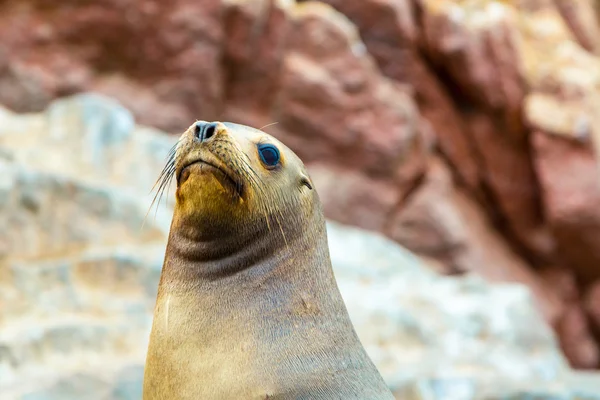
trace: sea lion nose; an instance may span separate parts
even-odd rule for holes
[[[195,130],[195,134],[198,139],[203,142],[211,138],[216,133],[218,124],[215,122],[208,122],[200,121],[196,123]]]

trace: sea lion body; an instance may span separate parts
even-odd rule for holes
[[[179,141],[170,169],[178,178],[177,199],[159,286],[146,362],[143,395],[144,400],[261,399],[388,399],[394,398],[358,339],[337,286],[330,261],[325,221],[317,194],[300,159],[280,142],[259,130],[231,123],[212,123],[209,134],[205,132],[208,123],[198,122],[190,127]],[[279,152],[278,165],[269,164]]]

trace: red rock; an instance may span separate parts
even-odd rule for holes
[[[339,165],[400,187],[401,192],[409,190],[425,168],[425,154],[428,148],[427,139],[421,134],[425,129],[411,95],[401,86],[381,76],[374,62],[366,52],[353,26],[345,17],[326,5],[313,2],[296,6],[267,0],[256,0],[251,2],[228,1],[225,6],[227,82],[226,92],[227,106],[225,113],[228,119],[237,119],[256,126],[269,125],[268,132],[279,138],[300,155],[305,163],[322,162]]]
[[[186,1],[182,0],[166,3],[144,0],[129,2],[112,0],[99,5],[88,2],[54,3],[41,7],[34,2],[3,2],[0,6],[0,34],[4,56],[3,67],[0,73],[0,103],[18,111],[42,110],[54,97],[92,89],[115,96],[136,114],[141,122],[165,129],[179,131],[201,115],[205,119],[215,119],[221,109],[222,83],[220,61],[223,33],[220,19],[221,5],[220,0]],[[145,102],[149,92],[154,107],[136,105]],[[138,96],[132,95],[138,87],[143,89]],[[115,81],[124,83],[121,93]]]
[[[465,135],[465,128],[451,97],[439,79],[428,65],[428,61],[424,59],[418,46],[422,39],[419,35],[419,22],[412,16],[417,14],[417,6],[410,1],[372,0],[357,2],[338,0],[324,0],[349,17],[357,26],[370,54],[374,57],[382,71],[385,75],[414,87],[414,95],[423,116],[427,119],[436,135],[440,147],[458,173],[460,179],[472,190],[477,191],[479,184],[479,170],[473,154],[470,138]]]
[[[430,167],[425,181],[402,205],[391,219],[386,234],[416,253],[441,261],[452,268],[447,272],[473,272],[491,281],[500,282],[516,282],[524,284],[532,290],[537,304],[547,321],[556,321],[562,313],[563,302],[528,266],[526,262],[517,255],[494,230],[485,214],[481,210],[466,194],[453,186],[450,172],[441,160],[430,160]]]
[[[540,276],[553,293],[557,295],[566,303],[572,303],[577,301],[580,297],[580,293],[574,272],[564,267],[559,267],[553,266],[544,268],[537,270]]]
[[[600,199],[600,180],[597,172],[598,164],[589,147],[583,144],[570,141],[564,138],[552,137],[545,133],[535,132],[532,137],[532,145],[535,151],[534,159],[543,190],[545,213],[550,223],[564,262],[568,261],[570,267],[574,269],[579,277],[586,280],[596,279],[600,277],[600,270],[598,266],[600,262],[600,210],[598,206]]]
[[[468,190],[463,197],[478,199],[496,225],[485,224],[484,232],[498,230],[522,254],[537,264],[558,263],[568,270],[569,279],[553,277],[545,284],[561,298],[556,303],[576,298],[577,285],[599,277],[600,228],[598,212],[600,181],[593,148],[600,149],[600,119],[596,113],[599,106],[600,64],[594,53],[598,51],[598,26],[589,0],[557,1],[532,0],[518,3],[484,1],[466,6],[458,2],[368,0],[359,3],[336,0],[326,0],[356,23],[367,46],[384,74],[413,87],[421,113],[431,124],[441,151]],[[453,198],[451,185],[436,190],[419,187],[408,201],[399,206],[395,221],[387,233],[413,250],[437,255],[452,270],[457,268],[456,253],[460,247],[466,254],[476,254],[483,241],[460,224],[468,215],[454,205],[440,204],[427,198]],[[464,209],[481,210],[477,204]],[[555,312],[553,322],[562,314]],[[522,269],[529,269],[521,259]]]
[[[600,337],[600,281],[596,281],[588,288],[584,296],[584,308],[592,326],[597,337]]]
[[[556,4],[563,17],[579,43],[587,50],[597,53],[600,51],[600,31],[597,20],[597,16],[595,10],[595,5],[593,0],[557,0]]]
[[[509,130],[501,120],[496,120],[480,112],[464,116],[468,122],[475,146],[480,156],[480,162],[485,174],[482,178],[485,186],[488,190],[492,204],[498,211],[507,226],[507,232],[515,243],[519,243],[527,250],[530,255],[545,260],[551,260],[555,250],[554,240],[543,219],[540,194],[537,185],[537,178],[534,173],[529,154],[529,144],[525,138],[516,138],[506,134]]]
[[[457,177],[475,196],[481,196],[481,176],[483,172],[475,154],[472,138],[468,134],[468,128],[460,115],[458,108],[448,91],[428,65],[423,60],[416,58],[414,62],[414,74],[410,80],[414,84],[416,101],[423,116],[431,125],[440,149],[450,162],[452,167],[456,171]],[[393,67],[391,62],[389,69],[401,69],[405,62],[400,58]]]
[[[0,75],[0,102],[20,111],[40,109],[52,98],[73,92],[93,90],[115,97],[133,112],[139,122],[175,132],[185,128],[195,119],[227,119],[260,127],[276,122],[267,131],[283,140],[299,154],[306,163],[325,162],[350,170],[349,176],[364,176],[361,181],[374,180],[373,186],[390,185],[388,191],[394,194],[392,204],[412,189],[426,168],[427,139],[423,136],[426,129],[410,93],[401,85],[383,77],[349,20],[329,7],[319,3],[297,5],[276,0],[228,1],[206,0],[195,2],[180,0],[168,4],[147,0],[126,3],[112,0],[101,7],[90,3],[63,3],[41,9],[33,2],[4,2],[0,7],[0,34],[3,38],[3,69]],[[356,209],[348,214],[357,216],[353,223],[369,226],[379,226],[365,221],[377,221],[379,212],[371,210],[361,217]],[[354,188],[348,204],[361,204],[363,196]],[[384,198],[381,203],[388,204],[391,200]]]
[[[425,180],[395,211],[387,225],[385,233],[394,240],[416,253],[440,260],[457,270],[464,272],[466,267],[453,263],[457,253],[464,244],[466,238],[465,227],[454,207],[448,200],[454,192],[449,171],[440,160],[429,161],[430,166]]]
[[[588,323],[585,315],[579,304],[575,303],[569,307],[559,325],[557,329],[563,351],[573,367],[586,369],[597,368],[600,366],[600,351],[598,345],[594,339],[590,332]]]
[[[330,218],[342,223],[354,225],[374,231],[382,231],[387,223],[389,215],[393,212],[400,198],[400,191],[385,181],[377,181],[360,172],[321,163],[312,163],[307,167],[320,198],[326,215]]]
[[[416,107],[410,95],[399,85],[381,76],[370,56],[366,53],[357,33],[348,20],[328,6],[317,3],[308,3],[297,7],[291,15],[291,23],[281,75],[280,89],[271,119],[279,123],[273,127],[273,134],[281,138],[301,156],[306,163],[318,161],[334,162],[349,169],[363,171],[366,175],[400,185],[404,192],[425,168],[426,138],[420,133],[423,127]]]
[[[269,0],[235,1],[225,1],[223,24],[225,31],[224,59],[225,75],[225,100],[226,104],[225,115],[234,120],[245,120],[249,124],[256,121],[253,125],[258,127],[274,122],[269,119],[270,111],[277,95],[286,41],[290,24],[289,18],[290,6],[285,6],[282,2]]]

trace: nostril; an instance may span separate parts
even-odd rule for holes
[[[194,134],[200,141],[204,141],[209,139],[214,136],[217,131],[217,123],[213,122],[212,123],[202,122],[197,122],[194,129]]]
[[[215,123],[211,123],[207,124],[204,130],[203,140],[207,140],[212,137],[215,133],[216,132],[217,124]]]
[[[194,129],[194,134],[196,138],[201,139],[203,133],[204,127],[206,124],[206,122],[196,122]]]

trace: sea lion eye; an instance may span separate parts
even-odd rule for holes
[[[280,160],[280,155],[279,151],[275,145],[269,144],[258,144],[258,151],[261,159],[265,165],[270,166],[274,166],[278,164]]]

